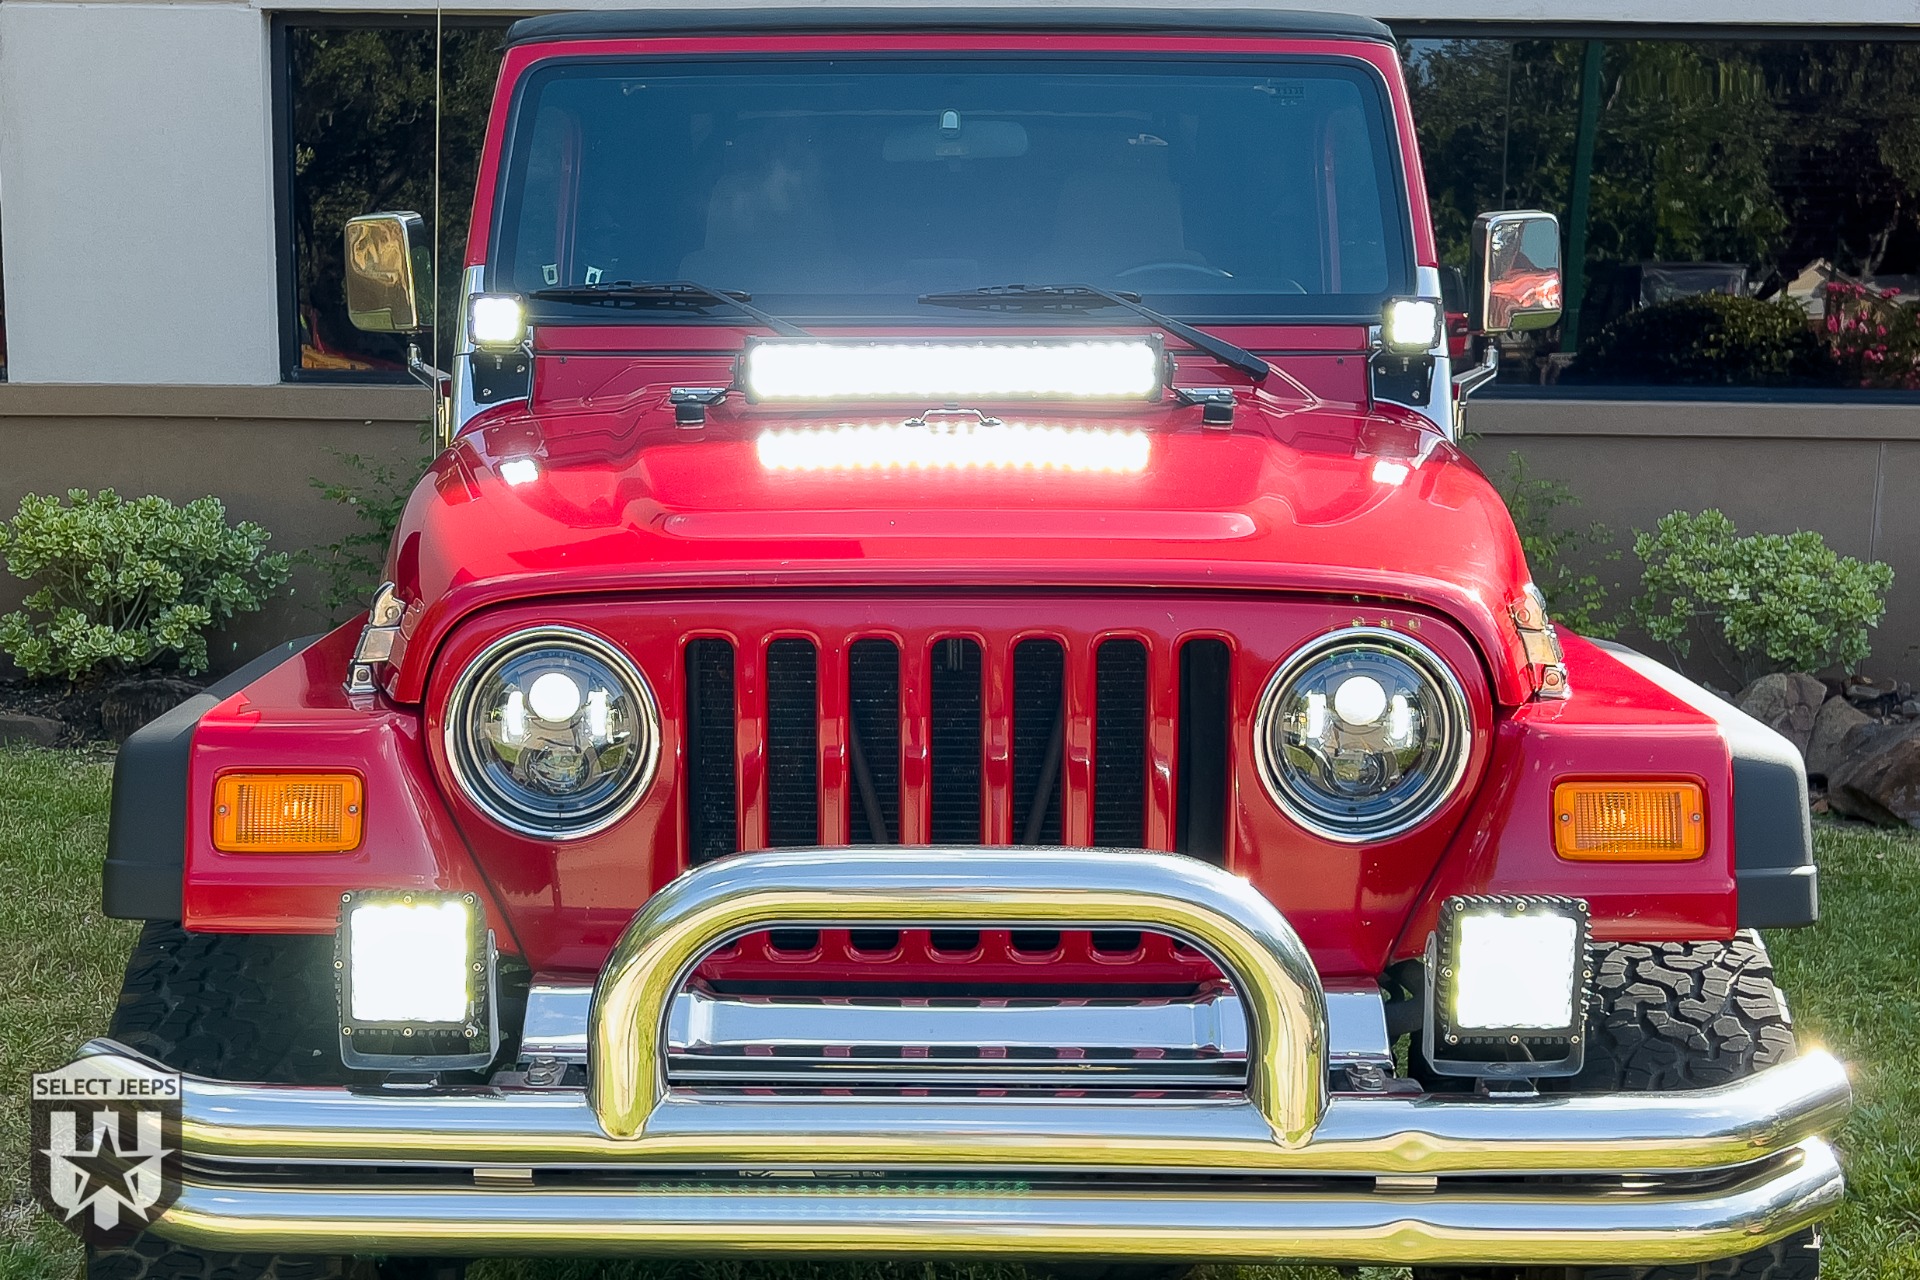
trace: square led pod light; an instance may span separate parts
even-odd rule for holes
[[[349,1067],[390,1070],[473,1069],[489,1065],[498,1047],[494,942],[475,894],[427,891],[365,890],[342,894],[335,953],[338,983],[342,1061]]]
[[[1441,1074],[1477,1077],[1545,1077],[1577,1074],[1583,1062],[1585,1021],[1592,974],[1587,903],[1574,897],[1504,896],[1456,896],[1443,903],[1439,927],[1428,944],[1429,998],[1423,1045],[1429,1063]]]
[[[736,379],[750,403],[872,401],[960,404],[1006,400],[1063,400],[1154,401],[1163,397],[1169,370],[1164,348],[1157,337],[1085,337],[950,341],[885,341],[749,338],[740,358]]]

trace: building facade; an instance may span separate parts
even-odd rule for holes
[[[1817,376],[1735,368],[1713,386],[1653,385],[1591,340],[1625,315],[1679,295],[1718,293],[1795,304],[1832,324],[1868,324],[1920,284],[1920,0],[1354,0],[1402,35],[1441,241],[1457,257],[1477,208],[1543,206],[1563,215],[1570,238],[1571,323],[1544,348],[1509,351],[1500,386],[1473,410],[1474,449],[1493,473],[1517,450],[1533,475],[1561,480],[1624,538],[1671,510],[1721,506],[1747,531],[1816,528],[1841,552],[1892,561],[1899,575],[1873,668],[1920,674],[1920,380],[1832,337]],[[339,295],[339,224],[371,207],[438,208],[443,280],[452,278],[502,26],[536,5],[470,2],[436,15],[363,0],[0,2],[0,498],[2,514],[24,493],[106,487],[186,499],[211,491],[273,531],[279,549],[321,548],[358,528],[355,511],[312,483],[366,476],[347,455],[408,467],[420,456],[429,396],[400,373],[400,348],[345,327]],[[229,638],[227,658],[325,621],[323,593],[309,574],[291,596]],[[1869,292],[1827,315],[1833,284]]]

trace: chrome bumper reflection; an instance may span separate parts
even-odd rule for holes
[[[1832,1207],[1842,1193],[1841,1173],[1820,1136],[1844,1118],[1850,1095],[1845,1069],[1818,1051],[1730,1085],[1692,1092],[1502,1099],[1328,1092],[1329,1014],[1318,978],[1287,921],[1243,882],[1188,858],[1098,851],[920,850],[746,855],[712,864],[676,881],[638,916],[611,955],[587,1016],[588,1087],[413,1090],[250,1085],[186,1078],[180,1134],[189,1174],[182,1196],[153,1229],[163,1236],[229,1250],[868,1254],[1325,1260],[1329,1263],[1684,1263],[1738,1253],[1798,1229]],[[688,976],[705,953],[754,928],[847,926],[1157,928],[1206,951],[1230,980],[1242,1007],[1244,1083],[1225,1091],[1064,1093],[700,1088],[675,1079],[673,1017]],[[99,1040],[85,1049],[97,1068],[137,1077],[164,1070],[120,1045]],[[677,1043],[700,1042],[690,1022]]]
[[[995,1087],[1100,1085],[1131,1088],[1244,1088],[1248,1045],[1246,1013],[1238,995],[1215,989],[1190,998],[1066,1000],[1051,999],[903,1000],[882,1003],[855,998],[809,1000],[775,997],[726,997],[692,989],[676,995],[668,1025],[667,1077],[674,1083],[824,1084],[880,1083],[904,1086],[972,1081]],[[528,1063],[585,1065],[592,988],[584,984],[536,979],[529,996],[519,1058]],[[1359,1066],[1390,1075],[1393,1062],[1380,992],[1372,989],[1326,991],[1329,1065],[1336,1070]]]
[[[1360,1189],[1223,1189],[1215,1179],[1190,1188],[1169,1185],[1049,1186],[1012,1180],[756,1180],[643,1187],[530,1185],[492,1189],[254,1186],[190,1181],[157,1230],[170,1238],[221,1250],[324,1252],[373,1248],[466,1255],[523,1252],[601,1254],[1103,1257],[1258,1262],[1289,1260],[1326,1263],[1551,1265],[1692,1263],[1734,1255],[1803,1227],[1834,1207],[1842,1195],[1841,1173],[1828,1146],[1814,1139],[1771,1163],[1710,1187],[1658,1194],[1641,1187],[1582,1195],[1438,1191],[1429,1195]]]

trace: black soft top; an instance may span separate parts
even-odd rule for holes
[[[591,38],[780,32],[966,32],[1067,31],[1287,35],[1392,42],[1391,32],[1384,24],[1364,17],[1263,6],[1218,7],[1203,5],[1181,8],[1056,0],[1052,3],[1012,5],[956,5],[900,0],[893,4],[800,6],[788,3],[705,9],[663,7],[546,15],[518,21],[508,30],[508,44]]]

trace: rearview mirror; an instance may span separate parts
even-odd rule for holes
[[[346,302],[350,322],[361,330],[379,333],[417,333],[431,326],[431,257],[421,216],[412,212],[387,212],[354,217],[345,224]]]
[[[1552,327],[1562,315],[1561,254],[1557,218],[1542,211],[1506,211],[1480,214],[1473,224],[1472,245],[1474,287],[1470,313],[1470,328],[1484,335]]]

